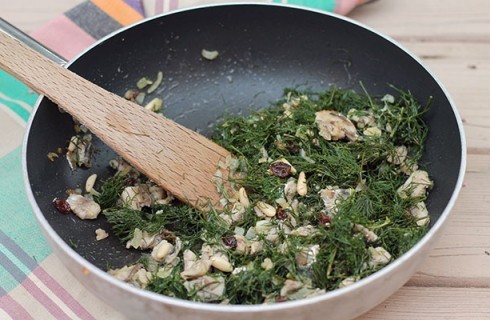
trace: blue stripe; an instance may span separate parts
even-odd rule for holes
[[[1,244],[14,255],[23,264],[31,271],[35,268],[38,264],[34,258],[30,256],[16,243],[1,230],[0,231],[0,244]]]
[[[143,16],[144,16],[143,4],[141,0],[124,0],[124,2],[130,6]]]
[[[4,270],[8,272],[11,276],[5,275],[2,276],[2,283],[1,287],[5,290],[13,289],[16,285],[20,283],[27,278],[27,275],[18,267],[0,250],[0,266],[2,266]],[[15,282],[11,281],[15,278]],[[9,287],[11,288],[7,288],[7,284]],[[6,282],[8,283],[3,283]]]

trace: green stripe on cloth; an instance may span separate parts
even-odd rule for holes
[[[274,0],[274,2],[279,3],[285,3],[289,4],[302,6],[311,8],[316,9],[324,10],[328,11],[333,12],[335,7],[335,0],[281,0]]]
[[[0,97],[0,104],[2,104],[19,116],[20,118],[26,122],[27,122],[28,119],[30,115],[30,111],[27,110],[22,107],[18,104],[14,102],[4,99],[1,95]]]
[[[25,85],[12,76],[0,69],[0,103],[2,104],[19,116],[23,120],[27,123],[31,110],[37,99],[38,95],[32,91]]]
[[[31,90],[25,85],[12,76],[5,72],[0,69],[0,92],[4,93],[7,97],[15,97],[16,100],[22,101],[32,106],[37,101],[38,95]]]
[[[45,259],[52,251],[45,240],[29,204],[25,191],[21,166],[21,148],[19,147],[0,159],[0,171],[2,178],[0,181],[0,212],[0,225],[3,233],[5,234],[20,247],[31,257],[39,263]],[[11,282],[4,283],[4,279],[0,279],[0,286],[8,291],[11,284]]]

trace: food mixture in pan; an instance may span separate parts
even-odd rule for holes
[[[432,184],[427,172],[418,167],[428,130],[421,117],[430,104],[421,107],[411,94],[395,89],[397,98],[389,94],[377,98],[347,90],[334,89],[316,94],[287,89],[283,100],[269,108],[254,112],[247,116],[233,116],[226,118],[217,126],[213,140],[237,156],[220,162],[217,169],[216,185],[223,195],[223,210],[200,211],[180,203],[121,159],[114,159],[108,164],[114,169],[114,176],[100,182],[94,174],[88,178],[84,190],[71,190],[67,199],[55,199],[54,204],[61,212],[72,212],[82,219],[96,219],[100,212],[112,225],[112,230],[97,229],[93,241],[101,241],[108,236],[120,238],[129,250],[142,250],[141,260],[134,264],[108,270],[111,275],[132,285],[169,296],[196,301],[227,304],[260,304],[281,302],[315,296],[334,289],[349,286],[387,265],[412,247],[425,233],[430,221],[425,201]],[[67,157],[73,168],[80,166],[90,167],[91,151],[91,134],[82,126],[76,126],[78,133],[70,141]],[[235,177],[227,189],[220,176],[220,167],[229,169]],[[162,101],[153,99],[145,106],[155,111],[161,108]],[[127,99],[138,99],[136,91],[125,94]],[[139,90],[152,83],[139,80]]]

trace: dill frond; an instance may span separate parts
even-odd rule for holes
[[[298,280],[313,288],[333,290],[346,278],[362,278],[376,271],[381,267],[369,267],[370,258],[367,248],[381,246],[396,259],[407,251],[426,233],[428,228],[418,226],[409,212],[419,201],[424,201],[426,196],[413,199],[401,199],[396,192],[408,176],[401,172],[400,165],[387,160],[400,145],[406,147],[408,155],[405,163],[409,166],[420,162],[428,129],[422,118],[429,107],[431,99],[422,107],[412,94],[393,87],[396,96],[376,97],[336,88],[323,92],[307,92],[290,89],[285,90],[285,98],[268,108],[253,112],[248,116],[226,116],[217,127],[213,140],[236,155],[239,159],[244,176],[235,182],[246,189],[251,205],[244,213],[243,219],[228,226],[215,210],[204,213],[182,204],[158,205],[140,211],[117,207],[117,200],[126,183],[122,177],[115,177],[105,180],[97,200],[103,208],[108,208],[104,212],[116,235],[123,241],[131,239],[136,228],[151,234],[169,230],[184,241],[182,251],[189,249],[198,254],[203,243],[223,247],[223,238],[233,235],[237,226],[246,232],[264,219],[256,215],[253,208],[257,200],[275,205],[278,198],[284,197],[284,187],[287,179],[269,174],[270,162],[284,157],[300,172],[305,172],[309,191],[305,196],[296,198],[299,203],[294,212],[288,208],[287,214],[295,219],[295,225],[274,218],[269,221],[279,232],[276,242],[267,240],[265,235],[257,236],[263,243],[263,249],[253,255],[237,253],[232,249],[225,251],[233,266],[242,270],[236,273],[222,273],[213,267],[208,274],[224,276],[226,287],[224,297],[232,304],[257,304],[283,299],[279,293],[286,279]],[[363,134],[362,128],[358,128],[359,138],[355,141],[327,141],[319,136],[314,113],[323,110],[335,110],[345,116],[352,114],[371,117],[382,134],[370,136]],[[187,292],[180,276],[183,266],[179,264],[163,278],[155,276],[147,288],[155,292],[178,298],[196,300],[196,292]],[[327,226],[319,219],[326,208],[319,192],[327,186],[355,190],[352,195],[337,203],[333,221]],[[298,253],[319,244],[319,251],[308,265],[297,265]],[[378,239],[370,243],[361,233],[354,231],[354,225],[361,225],[376,233]],[[291,235],[291,229],[302,226],[317,228],[315,233],[304,236]],[[271,269],[266,270],[260,265],[267,258],[274,264]],[[289,109],[290,113],[285,113],[285,103]],[[157,268],[147,263],[150,269]]]
[[[99,194],[95,195],[95,199],[98,204],[103,208],[110,208],[115,207],[121,193],[124,189],[126,185],[126,177],[117,175],[108,178],[102,182]]]

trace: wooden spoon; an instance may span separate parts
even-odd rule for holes
[[[219,161],[230,155],[228,151],[195,132],[180,125],[164,117],[105,90],[39,54],[11,36],[0,31],[0,67],[20,80],[37,92],[44,95],[70,114],[127,161],[156,183],[182,201],[202,209],[209,203],[219,206],[220,196],[212,179],[216,172]]]

